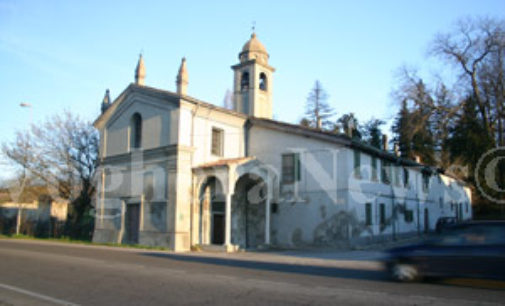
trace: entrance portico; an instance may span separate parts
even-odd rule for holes
[[[273,170],[252,157],[221,160],[206,164],[193,169],[195,189],[192,213],[192,224],[191,231],[192,245],[210,245],[223,246],[223,249],[229,252],[247,248],[256,248],[262,245],[270,245],[271,204],[275,194],[277,193],[274,182],[277,176]]]

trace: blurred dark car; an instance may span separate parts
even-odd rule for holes
[[[441,233],[444,229],[452,226],[456,224],[458,221],[456,217],[442,217],[438,219],[436,225],[436,231],[437,233]]]
[[[505,280],[505,221],[477,221],[456,224],[446,228],[440,235],[418,244],[389,249],[386,261],[386,267],[393,279],[400,281],[414,281],[426,277],[460,277],[485,278]]]

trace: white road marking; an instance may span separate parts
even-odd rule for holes
[[[6,289],[33,297],[50,302],[55,304],[62,305],[77,306],[78,304],[73,303],[59,299],[44,295],[31,291],[16,287],[0,283],[0,288]]]

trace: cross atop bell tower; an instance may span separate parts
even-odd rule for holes
[[[253,23],[251,38],[246,42],[239,54],[239,59],[240,63],[231,67],[234,71],[234,89],[233,98],[234,110],[255,117],[272,119],[272,77],[275,69],[268,65],[269,56],[264,45],[256,38],[255,28],[255,24]]]

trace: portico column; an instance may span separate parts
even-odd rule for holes
[[[265,215],[265,244],[268,245],[270,244],[270,225],[271,201],[270,197],[267,197],[265,205],[265,210],[266,208]]]
[[[231,243],[231,196],[233,196],[229,193],[228,192],[225,196],[225,245],[230,247]]]

